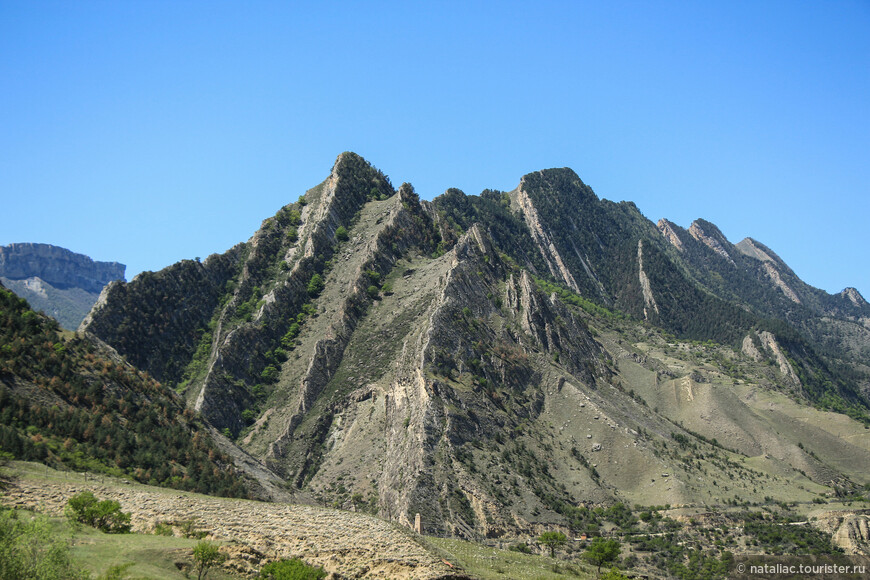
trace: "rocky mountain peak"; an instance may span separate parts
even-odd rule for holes
[[[848,287],[839,293],[839,295],[849,299],[856,307],[864,307],[868,306],[868,303],[856,288],[852,287]]]
[[[718,228],[713,224],[704,220],[698,219],[693,222],[688,230],[689,234],[697,240],[705,244],[717,254],[725,259],[734,266],[734,261],[725,248],[726,245],[730,245],[727,240]]]
[[[683,243],[678,234],[676,229],[677,227],[673,223],[666,219],[663,218],[658,221],[657,226],[666,240],[678,250],[682,252],[684,251]]]

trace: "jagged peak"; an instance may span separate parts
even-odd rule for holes
[[[561,168],[552,168],[540,170],[522,176],[517,190],[530,190],[539,189],[546,192],[557,192],[562,195],[569,194],[576,194],[583,198],[596,201],[599,199],[589,186],[585,184],[574,170],[567,167]]]
[[[689,234],[697,240],[703,243],[734,266],[736,264],[725,248],[730,244],[717,226],[703,219],[696,219],[690,226],[688,230]]]
[[[850,301],[857,307],[863,307],[868,306],[868,303],[856,288],[852,287],[847,287],[837,295],[846,298]]]
[[[720,243],[731,245],[730,243],[718,227],[713,223],[702,218],[699,218],[694,220],[690,226],[692,228],[701,229],[707,236],[716,237]]]
[[[678,229],[683,229],[664,218],[661,218],[657,224],[659,230],[668,242],[681,252],[684,251],[683,243],[678,233]]]
[[[734,246],[743,254],[755,258],[763,262],[768,261],[776,262],[781,265],[785,266],[784,262],[775,252],[765,245],[758,241],[750,237],[746,237]]]

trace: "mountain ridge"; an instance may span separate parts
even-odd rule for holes
[[[495,537],[555,526],[582,531],[590,520],[585,506],[616,502],[700,505],[741,500],[762,502],[770,485],[775,498],[809,501],[818,493],[840,493],[868,483],[857,466],[870,464],[870,441],[846,442],[824,425],[825,412],[850,413],[847,431],[861,434],[868,404],[868,311],[856,295],[832,296],[804,284],[757,242],[752,257],[734,247],[712,223],[699,220],[688,229],[647,220],[632,203],[601,200],[571,169],[545,170],[524,176],[513,192],[486,191],[475,197],[453,189],[431,202],[421,201],[408,183],[395,190],[385,175],[356,154],[342,153],[326,180],[266,220],[251,240],[200,264],[186,263],[108,287],[80,331],[94,334],[184,394],[190,406],[297,489],[329,504],[360,508],[409,526],[418,512],[434,534]],[[214,285],[186,281],[183,272],[204,270],[221,261],[231,265]],[[801,300],[795,303],[763,266],[769,263]],[[181,324],[184,303],[201,305],[197,315]],[[764,419],[763,400],[775,401],[776,419]],[[812,418],[813,429],[794,422],[801,412]],[[819,445],[847,460],[827,459]],[[722,479],[737,482],[716,489],[711,482]]]

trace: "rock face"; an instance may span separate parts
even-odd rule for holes
[[[657,223],[657,226],[669,243],[673,245],[678,251],[683,252],[684,250],[683,244],[676,230],[676,227],[669,221],[663,218]]]
[[[704,223],[700,220],[696,220],[691,225],[688,231],[692,237],[708,246],[712,250],[731,264],[735,265],[734,261],[725,249],[723,243],[724,237],[718,229],[708,223]]]
[[[28,301],[32,307],[56,318],[64,328],[75,329],[96,301],[103,287],[111,281],[124,279],[125,265],[115,262],[97,262],[86,256],[49,244],[17,243],[0,247],[0,280],[8,288]]]
[[[27,243],[15,243],[0,248],[0,276],[12,279],[24,279],[37,277],[57,288],[77,287],[91,293],[99,293],[105,285],[114,280],[123,280],[126,266],[116,262],[97,262],[84,255],[75,253],[65,249],[47,244]]]
[[[716,460],[716,439],[750,458],[769,453],[772,473],[801,473],[823,486],[837,477],[867,479],[854,468],[870,461],[870,452],[799,424],[782,427],[786,415],[758,415],[759,399],[738,391],[735,376],[765,389],[814,394],[820,385],[801,385],[798,370],[810,378],[826,370],[797,332],[774,335],[766,326],[770,317],[787,326],[786,313],[810,328],[827,310],[868,317],[852,299],[813,293],[778,262],[778,270],[802,300],[798,305],[771,284],[760,257],[740,253],[710,222],[695,222],[693,235],[668,222],[664,234],[631,204],[602,201],[569,169],[544,170],[523,177],[516,191],[471,197],[455,190],[432,202],[420,201],[410,184],[394,189],[385,175],[355,154],[341,154],[325,181],[266,220],[249,241],[201,263],[185,262],[108,287],[82,327],[187,397],[188,404],[296,490],[331,505],[367,511],[410,527],[418,516],[426,533],[492,538],[569,527],[579,505],[618,501],[680,504],[741,496],[761,500],[767,487],[731,475],[735,463]],[[676,455],[660,451],[676,440],[691,441],[702,450],[703,478]],[[841,450],[836,468],[823,465],[795,445],[799,441],[823,441]],[[711,357],[722,369],[695,364],[704,357],[691,349],[715,349]],[[703,481],[738,481],[727,497]],[[700,345],[665,345],[667,332]],[[805,493],[789,480],[781,484],[789,495]],[[769,421],[796,439],[777,434]],[[744,340],[745,354],[732,350]]]

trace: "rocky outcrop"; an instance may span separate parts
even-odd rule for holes
[[[114,280],[123,280],[126,266],[116,262],[98,262],[82,254],[78,254],[63,248],[47,244],[31,243],[16,243],[0,247],[0,276],[17,280],[37,277],[57,288],[77,287],[92,293],[99,293],[105,285]]]
[[[868,303],[856,288],[851,287],[847,287],[837,295],[844,297],[850,301],[853,305],[860,308],[864,308],[868,306]]]
[[[870,556],[870,510],[855,510],[853,511],[842,511],[822,512],[814,516],[814,526],[831,535],[832,543],[843,550],[845,554],[855,555]]]
[[[741,253],[762,262],[762,266],[766,275],[773,283],[787,297],[793,302],[800,305],[801,301],[797,294],[785,281],[780,271],[782,267],[789,275],[793,276],[793,273],[776,254],[758,242],[750,238],[746,238],[734,246]]]
[[[683,243],[676,230],[676,226],[666,219],[663,218],[658,221],[657,226],[666,240],[680,252],[684,251]]]
[[[642,290],[644,302],[644,306],[643,311],[645,320],[649,320],[650,316],[650,312],[654,311],[658,315],[659,309],[652,292],[650,283],[648,277],[643,268],[643,241],[638,239],[637,252],[637,258],[639,279]]]
[[[791,363],[786,356],[773,334],[767,331],[763,331],[756,334],[753,333],[746,336],[742,342],[742,352],[749,357],[757,362],[764,360],[765,356],[762,352],[756,345],[753,335],[757,338],[761,346],[770,356],[776,363],[782,376],[792,385],[796,387],[801,387],[801,382],[794,369]]]
[[[372,272],[384,277],[392,268],[398,259],[411,247],[423,244],[427,232],[425,226],[415,219],[420,217],[421,208],[419,200],[409,184],[401,187],[388,212],[379,219],[382,225],[373,240],[367,243],[348,283],[344,299],[333,316],[325,337],[317,341],[308,366],[300,382],[298,394],[294,394],[294,409],[281,435],[270,444],[268,457],[271,462],[279,461],[286,453],[287,442],[293,438],[295,430],[313,406],[322,391],[332,378],[342,360],[344,351],[356,327],[371,301],[368,291],[372,281]]]
[[[715,226],[706,222],[702,224],[701,220],[695,220],[688,229],[689,234],[694,238],[704,244],[731,264],[736,265],[734,261],[728,253],[723,245],[724,237]]]
[[[741,351],[746,355],[756,362],[759,362],[764,359],[762,354],[756,346],[753,340],[752,334],[745,336],[742,342],[742,346]]]
[[[562,281],[573,290],[579,292],[579,288],[570,271],[566,266],[562,257],[541,222],[534,204],[524,188],[525,177],[516,191],[516,202],[525,217],[525,221],[553,277]]]
[[[747,256],[754,258],[763,262],[769,261],[774,262],[781,262],[781,260],[767,248],[752,238],[747,237],[736,244],[735,247],[739,252]]]
[[[848,554],[857,554],[870,556],[870,516],[863,514],[851,514],[844,517],[837,530],[833,533],[832,538],[833,543],[841,548]]]
[[[796,293],[785,282],[779,272],[771,261],[764,261],[763,267],[767,275],[776,286],[778,288],[792,301],[798,304],[801,303],[800,299]]]

